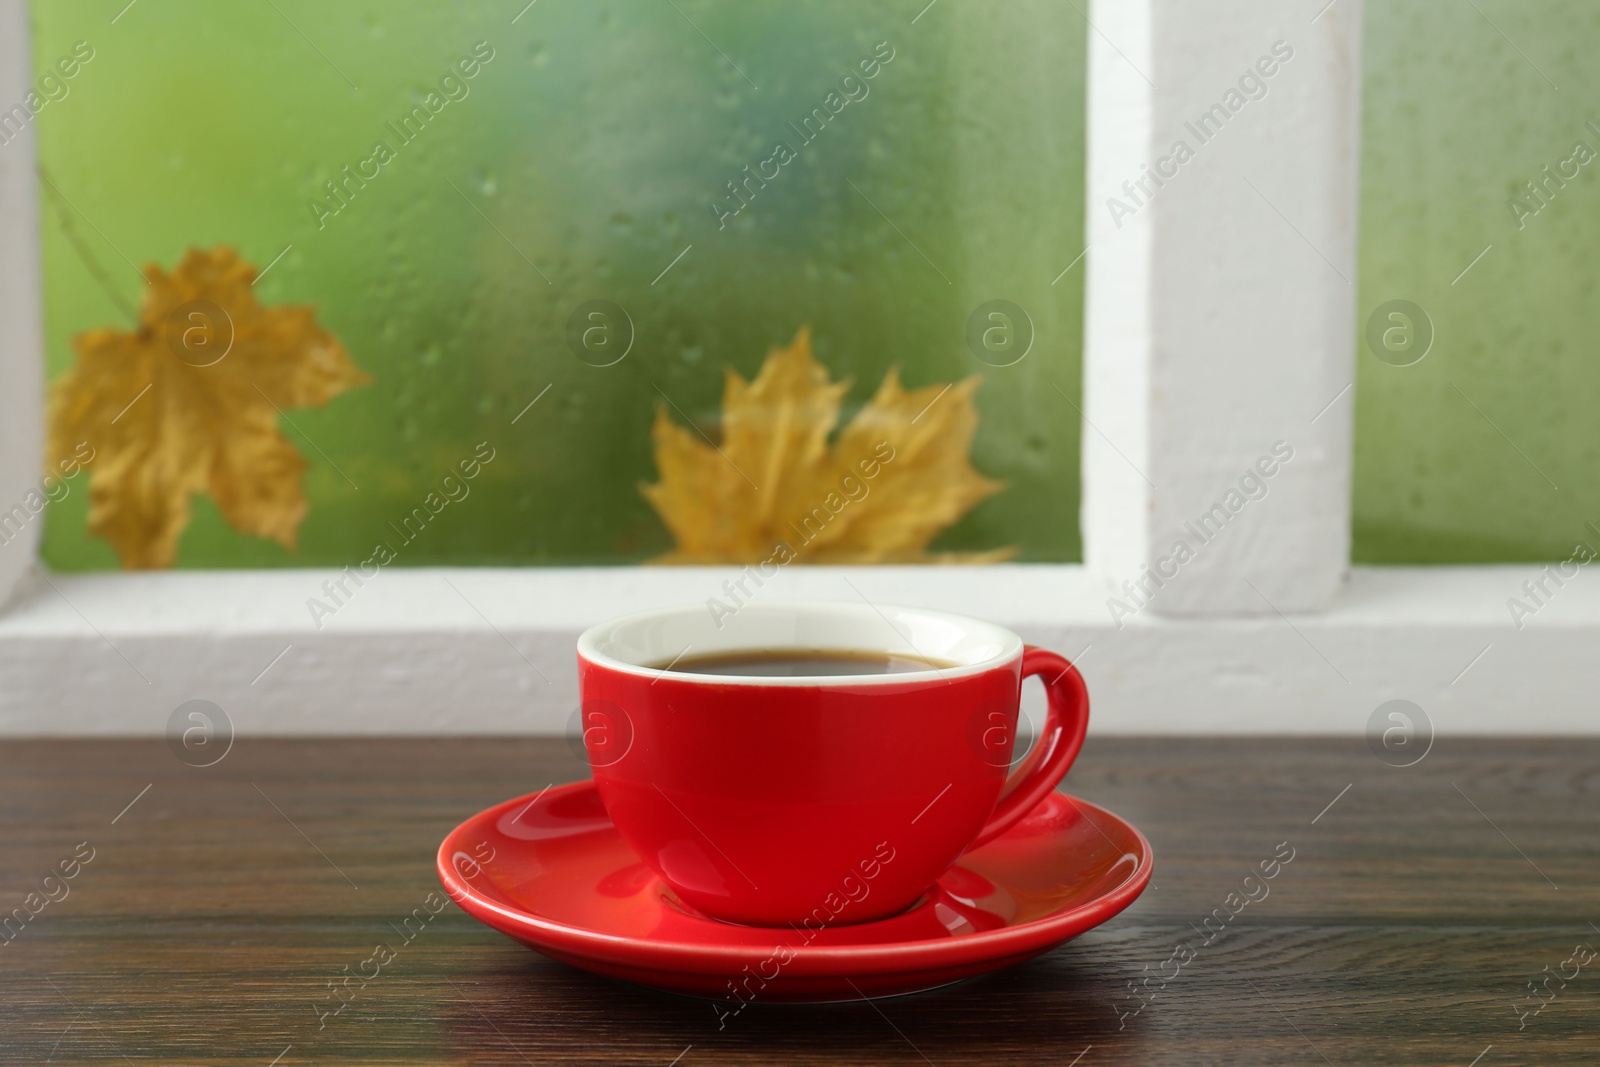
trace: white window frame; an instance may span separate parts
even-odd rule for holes
[[[1266,6],[1244,0],[1095,0],[1090,15],[1086,318],[1082,520],[1087,564],[968,567],[789,567],[755,596],[853,598],[933,606],[991,618],[1080,661],[1093,696],[1095,733],[1361,734],[1378,703],[1400,697],[1421,704],[1442,732],[1592,734],[1600,721],[1586,710],[1586,669],[1600,626],[1600,584],[1581,574],[1520,630],[1506,610],[1533,566],[1349,568],[1362,0]],[[586,625],[624,611],[724,595],[738,568],[442,568],[385,570],[318,627],[305,604],[341,575],[322,570],[52,575],[37,564],[38,520],[0,550],[0,736],[160,734],[177,704],[200,697],[222,705],[242,734],[561,734],[577,704],[572,645]],[[43,429],[43,348],[33,127],[0,151],[0,508],[38,487]],[[1179,136],[1278,40],[1295,50],[1254,100],[1130,215],[1110,209]],[[1172,571],[1171,546],[1281,440],[1295,450],[1247,505],[1141,611],[1123,588],[1155,567]],[[0,0],[0,103],[21,99],[31,81],[26,0]]]

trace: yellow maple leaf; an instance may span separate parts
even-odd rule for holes
[[[73,338],[78,357],[74,368],[55,382],[50,392],[47,470],[86,443],[92,448],[89,530],[111,542],[126,569],[170,567],[196,493],[210,493],[226,520],[241,533],[270,538],[292,549],[308,506],[300,481],[307,463],[278,429],[279,409],[321,405],[350,388],[370,381],[335,337],[318,326],[311,306],[262,307],[251,290],[258,271],[227,245],[210,250],[191,249],[170,275],[153,263],[145,266],[146,285],[137,330],[98,328]]]
[[[809,327],[802,327],[789,347],[772,349],[755,379],[748,383],[730,368],[725,375],[720,446],[675,422],[659,404],[652,432],[659,483],[640,487],[676,540],[676,548],[658,563],[756,563],[764,560],[851,563],[986,561],[1008,558],[1015,549],[969,554],[929,554],[926,547],[932,538],[1002,486],[972,469],[967,457],[979,420],[972,402],[978,379],[908,391],[901,387],[897,369],[890,369],[873,398],[830,443],[850,381],[830,382],[827,370],[812,357]]]

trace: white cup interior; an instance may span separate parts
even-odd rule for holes
[[[848,601],[747,602],[731,613],[700,605],[663,609],[616,618],[588,629],[578,640],[578,654],[592,663],[625,672],[657,676],[673,661],[751,651],[878,653],[927,659],[941,664],[940,668],[889,674],[855,674],[836,676],[767,676],[700,675],[677,668],[674,678],[701,678],[721,684],[787,685],[813,686],[834,681],[852,684],[902,684],[922,676],[950,678],[985,671],[1021,655],[1022,639],[1005,628],[970,617],[926,609]]]

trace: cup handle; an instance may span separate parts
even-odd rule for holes
[[[1081,749],[1088,724],[1089,702],[1086,686],[1077,668],[1063,656],[1034,646],[1025,646],[1022,664],[1022,678],[1038,675],[1044,681],[1048,702],[1048,709],[1043,729],[1027,759],[1008,779],[992,815],[970,847],[976,848],[999,836],[1023,818],[1060,783]]]

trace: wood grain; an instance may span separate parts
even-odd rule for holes
[[[1600,959],[1584,970],[1519,1031],[1528,982],[1561,965],[1580,941],[1600,946],[1600,813],[1600,741],[1441,740],[1417,767],[1390,769],[1358,743],[1322,740],[1091,739],[1066,788],[1134,821],[1156,848],[1154,888],[1114,922],[1028,964],[938,992],[879,1002],[806,1007],[753,1004],[721,1030],[709,1004],[612,983],[546,960],[473,922],[452,905],[398,951],[398,959],[321,1029],[316,1009],[331,981],[398,937],[393,926],[435,888],[432,853],[443,834],[472,811],[587,771],[563,740],[240,740],[221,763],[201,770],[182,765],[161,741],[8,741],[0,751],[0,915],[10,911],[85,840],[95,855],[0,951],[0,1052],[9,1064],[256,1064],[478,1064],[772,1064],[1456,1064],[1593,1064],[1599,1057]],[[1296,850],[1266,899],[1249,905],[1208,945],[1194,929],[1280,841]],[[1197,956],[1160,989],[1159,971],[1182,940]],[[1129,988],[1150,974],[1143,1001]]]

